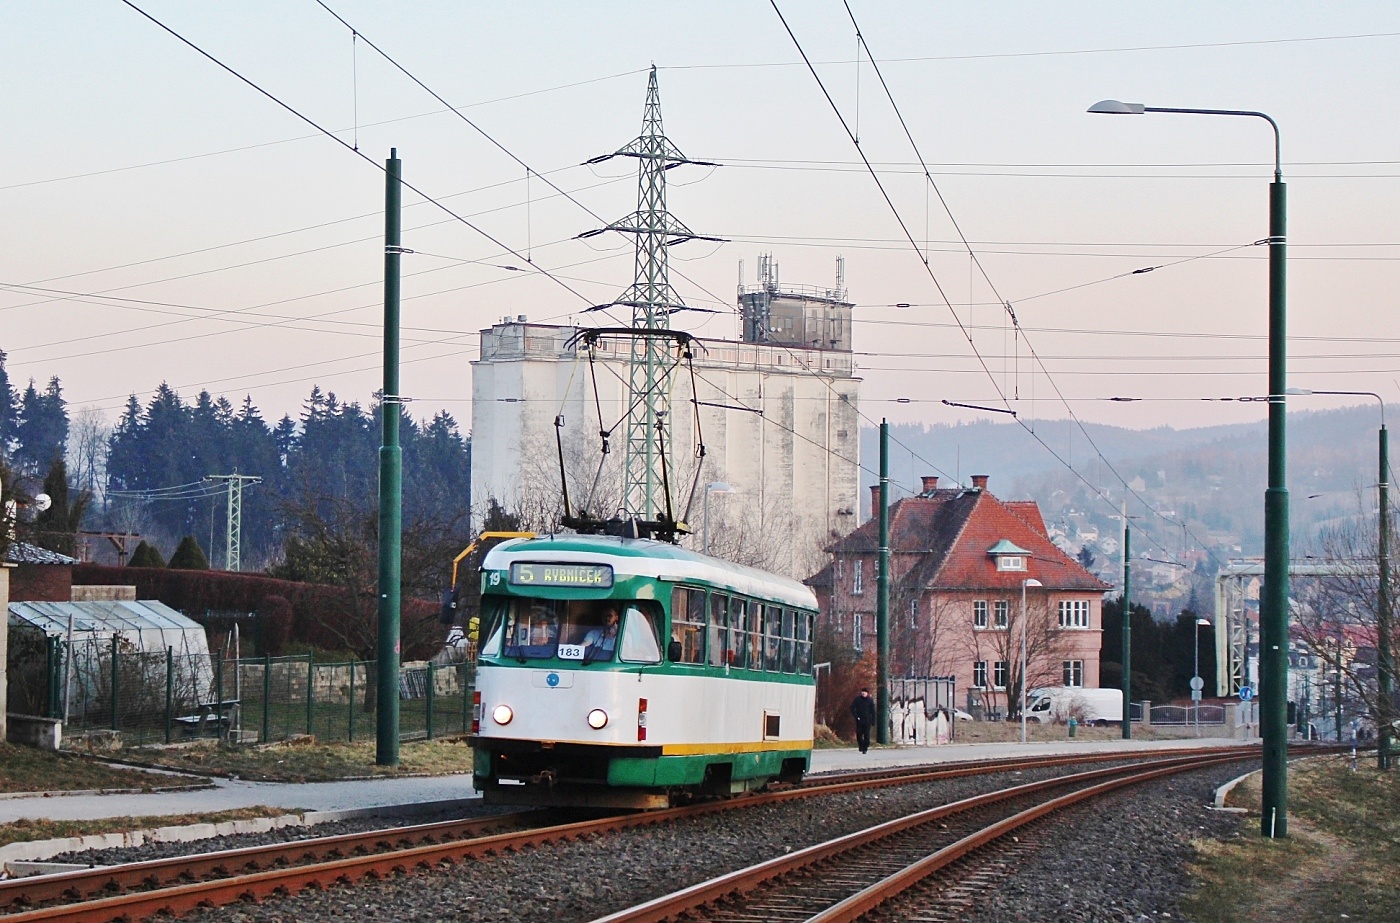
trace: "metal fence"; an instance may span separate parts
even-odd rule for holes
[[[1205,725],[1222,725],[1226,722],[1224,706],[1207,704],[1198,706],[1174,705],[1155,705],[1150,708],[1152,725],[1176,726],[1200,724]]]
[[[306,734],[325,740],[375,739],[377,676],[374,661],[322,663],[309,656],[245,659],[120,651],[115,647],[79,672],[71,667],[60,640],[54,639],[28,687],[39,690],[28,703],[28,712],[65,720],[67,736],[95,731],[119,731],[125,744],[134,745],[216,737],[236,743],[272,742]],[[428,739],[469,732],[475,665],[468,663],[441,666],[430,662],[403,665],[399,673],[400,740]]]

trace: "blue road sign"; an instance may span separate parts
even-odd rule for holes
[[[1239,691],[1239,697],[1241,701],[1249,701],[1254,697],[1254,692],[1252,688],[1248,686],[1242,686]]]

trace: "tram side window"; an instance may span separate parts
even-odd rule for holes
[[[795,645],[797,613],[790,609],[783,609],[782,615],[781,668],[783,673],[794,673],[796,668],[796,649]]]
[[[660,663],[662,658],[658,630],[660,612],[657,604],[647,601],[639,601],[628,605],[624,617],[621,637],[620,658],[623,662],[638,663]]]
[[[800,673],[811,675],[813,667],[812,646],[814,622],[815,616],[807,613],[797,613],[797,636],[798,668]]]
[[[749,654],[748,667],[753,670],[760,670],[764,669],[763,630],[763,623],[762,618],[763,606],[757,602],[749,602],[748,626]]]
[[[764,626],[764,666],[767,671],[778,672],[781,668],[780,660],[782,615],[781,607],[769,605],[764,607],[765,611]]]
[[[735,597],[730,599],[729,612],[727,661],[731,667],[740,668],[747,666],[747,628],[746,624],[748,609],[746,600]]]
[[[709,654],[708,661],[711,666],[723,666],[725,661],[725,628],[727,617],[728,597],[722,594],[711,594],[710,599],[710,616],[707,633],[708,649]]]
[[[672,622],[672,639],[681,643],[681,654],[678,662],[696,664],[705,663],[705,597],[703,591],[684,587],[675,587],[672,594],[671,616]]]

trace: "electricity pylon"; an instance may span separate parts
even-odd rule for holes
[[[586,238],[609,230],[635,235],[635,282],[615,301],[595,309],[617,306],[632,308],[632,328],[642,330],[668,330],[672,313],[687,309],[669,282],[668,246],[691,240],[720,240],[696,234],[668,213],[666,201],[666,172],[682,164],[715,165],[708,162],[689,160],[664,136],[656,71],[654,65],[650,73],[641,135],[615,152],[589,160],[590,165],[618,156],[638,159],[638,209],[604,228],[579,235]],[[668,357],[669,339],[653,336],[637,336],[632,339],[629,374],[629,394],[624,461],[624,506],[633,515],[650,521],[666,508],[662,494],[661,451],[670,451],[670,430],[668,373],[672,363]]]
[[[235,469],[234,473],[226,475],[209,475],[204,480],[228,482],[226,552],[225,569],[231,571],[241,571],[241,523],[242,491],[245,484],[261,483],[261,477],[242,475]]]

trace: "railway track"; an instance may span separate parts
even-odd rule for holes
[[[546,825],[550,812],[534,811],[417,825],[133,863],[0,882],[0,923],[104,923],[121,918],[133,922],[161,913],[182,914],[197,907],[220,905],[370,877],[381,877],[544,844],[752,806],[863,789],[914,784],[979,774],[1140,758],[1163,752],[1142,751],[1134,754],[1117,753],[976,761],[813,777],[800,786],[728,800],[652,812]],[[1180,758],[1216,750],[1171,751]]]
[[[978,889],[996,879],[1010,864],[1006,856],[984,862],[983,850],[1007,850],[1018,830],[1051,814],[1115,790],[1181,772],[1252,758],[1236,753],[1225,755],[1174,756],[1137,766],[1103,768],[1012,787],[954,802],[871,827],[706,881],[664,897],[600,918],[593,923],[656,923],[681,918],[712,923],[754,923],[758,921],[803,921],[807,923],[848,923],[879,910],[885,918],[932,921],[957,918],[948,911],[965,907]],[[958,864],[965,866],[975,854],[978,859],[972,878],[952,883],[938,879],[938,873]],[[940,907],[939,891],[948,890],[953,907]],[[1068,787],[1074,790],[1051,797],[1048,793]]]

